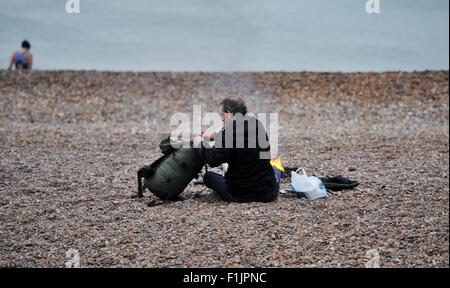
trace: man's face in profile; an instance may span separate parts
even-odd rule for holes
[[[229,113],[225,113],[224,108],[223,110],[223,105],[221,108],[221,112],[222,120],[225,124],[227,120],[227,114],[231,114]]]

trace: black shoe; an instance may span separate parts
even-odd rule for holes
[[[359,182],[350,180],[339,175],[340,176],[330,177],[328,176],[324,178],[320,178],[324,184],[325,188],[333,191],[337,191],[345,189],[350,189],[355,187],[359,185]]]

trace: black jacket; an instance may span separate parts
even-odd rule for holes
[[[242,199],[258,199],[268,197],[273,194],[276,189],[276,182],[274,172],[270,162],[270,150],[269,139],[262,123],[253,117],[245,116],[245,121],[234,120],[228,123],[223,130],[215,135],[215,145],[210,148],[204,141],[198,151],[206,163],[213,167],[216,167],[223,163],[228,163],[229,167],[225,177],[228,192],[233,195]],[[262,160],[260,156],[265,156]],[[232,140],[229,138],[233,135]],[[265,155],[259,154],[264,152]],[[258,142],[259,136],[261,138]]]

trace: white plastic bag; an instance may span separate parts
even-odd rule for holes
[[[304,193],[307,198],[311,200],[322,198],[326,198],[327,196],[326,190],[324,185],[320,179],[314,176],[310,176],[308,177],[304,169],[299,167],[295,172],[291,171],[291,182],[292,186],[295,190],[295,191]],[[301,169],[303,170],[303,175],[296,173]]]

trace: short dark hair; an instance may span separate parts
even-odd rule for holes
[[[233,114],[240,113],[244,116],[247,114],[247,108],[245,102],[241,98],[237,97],[230,97],[225,99],[220,103],[223,107],[224,112],[228,112]]]
[[[28,49],[32,48],[31,47],[30,43],[26,40],[25,39],[22,43],[22,48]]]

